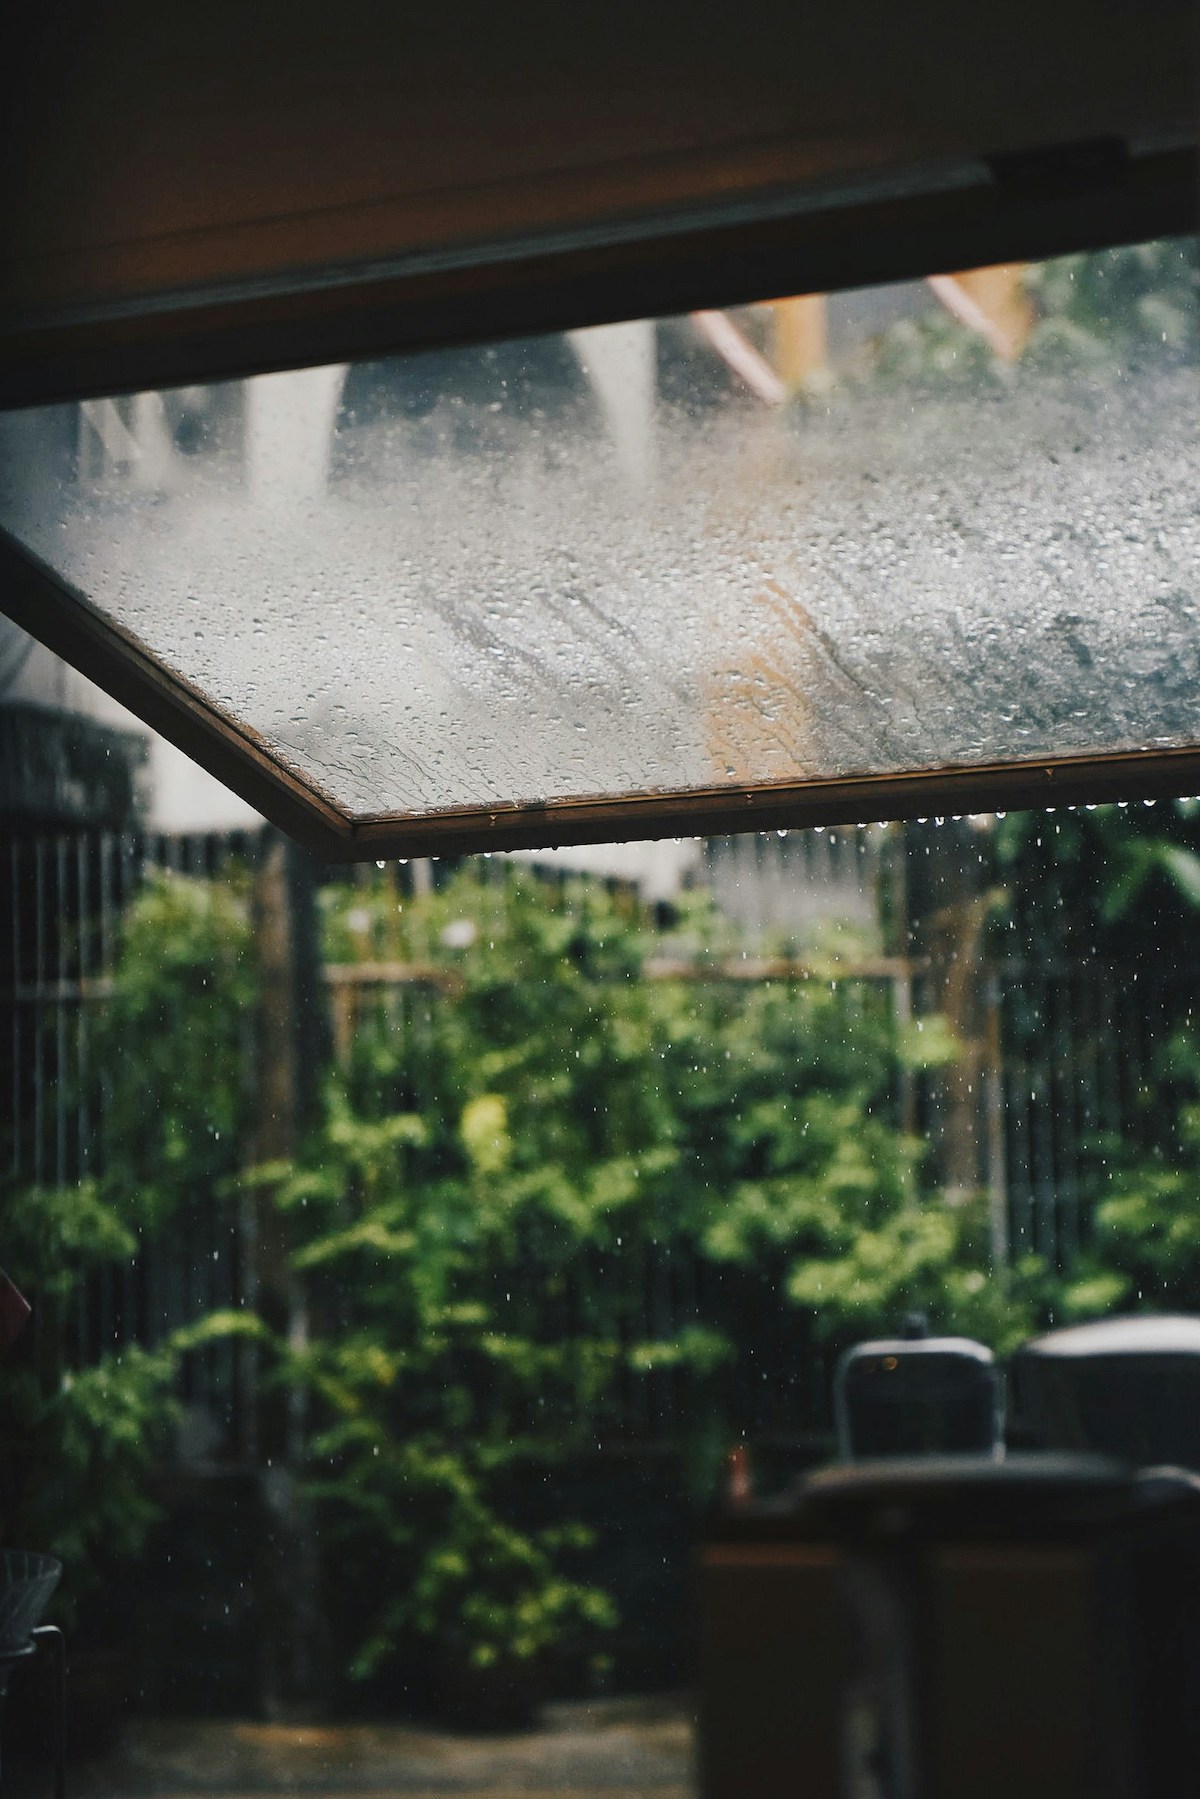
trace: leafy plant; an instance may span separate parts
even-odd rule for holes
[[[95,1023],[95,1058],[111,1074],[99,1149],[99,1194],[132,1228],[163,1230],[181,1209],[214,1203],[222,1184],[240,1165],[251,1094],[252,1037],[257,978],[252,928],[244,877],[235,873],[217,882],[164,873],[147,881],[126,916],[109,1000]]]
[[[996,870],[1005,897],[996,917],[997,954],[1006,955],[1027,944],[1037,966],[1064,952],[1079,966],[1093,959],[1107,971],[1108,1003],[1124,995],[1123,1033],[1147,1011],[1156,1019],[1144,1064],[1131,1040],[1121,1119],[1101,1116],[1079,1142],[1081,1250],[1046,1295],[1056,1321],[1066,1323],[1137,1305],[1200,1307],[1200,1239],[1196,1224],[1196,1200],[1200,1187],[1200,1062],[1190,1022],[1196,997],[1183,966],[1163,980],[1163,946],[1189,942],[1200,903],[1200,834],[1193,800],[1015,814],[1000,822],[995,837]],[[1125,1047],[1110,1034],[1105,1040],[1108,1056]]]
[[[1081,959],[1093,957],[1153,967],[1161,955],[1161,946],[1190,931],[1200,902],[1200,816],[1193,800],[1153,804],[1109,805],[1010,814],[999,823],[994,839],[997,873],[1004,886],[1003,924],[1044,957],[1061,946]]]
[[[323,1118],[299,1160],[251,1175],[292,1231],[293,1265],[304,1283],[308,1342],[281,1354],[280,1374],[309,1396],[308,1477],[329,1552],[330,1592],[356,1677],[380,1679],[428,1646],[442,1664],[512,1679],[553,1653],[598,1658],[615,1613],[609,1596],[586,1578],[587,1533],[557,1512],[552,1497],[566,1469],[623,1430],[628,1382],[667,1369],[679,1385],[696,1493],[709,1491],[717,1454],[754,1421],[744,1376],[767,1329],[794,1308],[797,1356],[807,1338],[889,1327],[915,1302],[933,1307],[939,1322],[1012,1334],[1011,1302],[987,1304],[987,1254],[978,1232],[921,1195],[922,1146],[894,1125],[898,1073],[956,1053],[935,1019],[910,1040],[897,1029],[888,989],[850,980],[833,952],[818,978],[765,982],[730,978],[730,937],[706,901],[685,903],[671,938],[654,933],[630,896],[581,880],[557,888],[520,870],[462,871],[433,893],[407,895],[388,872],[322,896],[330,960],[399,963],[414,979],[402,999],[356,1004]],[[653,1295],[684,1272],[699,1285],[691,1308],[665,1305]]]
[[[735,941],[706,900],[688,899],[665,937],[626,892],[482,864],[414,895],[387,869],[322,891],[327,960],[396,965],[407,973],[401,988],[335,983],[337,1062],[301,1150],[291,1161],[245,1167],[253,1102],[250,1016],[257,992],[250,916],[243,889],[168,880],[149,886],[130,914],[102,1039],[114,1078],[100,1174],[77,1191],[13,1195],[8,1213],[14,1272],[55,1315],[58,1347],[32,1378],[11,1428],[42,1444],[25,1491],[74,1557],[135,1555],[152,1518],[147,1474],[171,1417],[170,1382],[179,1357],[235,1335],[258,1343],[264,1401],[283,1399],[321,1531],[329,1612],[351,1677],[383,1684],[434,1660],[441,1679],[529,1697],[552,1659],[603,1666],[616,1606],[592,1570],[589,1534],[562,1499],[571,1469],[628,1430],[628,1392],[647,1379],[672,1381],[695,1496],[708,1494],[721,1451],[762,1422],[760,1368],[779,1367],[781,1329],[797,1368],[811,1349],[890,1329],[912,1307],[1004,1348],[1045,1317],[1058,1289],[1036,1257],[996,1278],[978,1202],[949,1207],[925,1188],[922,1144],[896,1128],[899,1080],[958,1053],[938,1019],[901,1030],[887,985],[858,978],[833,942],[804,979],[739,980]],[[61,1346],[80,1282],[169,1234],[190,1206],[239,1200],[288,1245],[302,1328],[276,1335],[244,1309],[208,1315],[155,1351],[128,1349],[93,1370],[71,1372]],[[797,1431],[825,1420],[799,1396],[787,1417]]]
[[[102,1199],[94,1182],[70,1189],[23,1188],[7,1193],[3,1210],[6,1260],[34,1304],[34,1322],[6,1362],[0,1386],[0,1521],[6,1545],[36,1549],[60,1557],[68,1571],[59,1599],[59,1611],[70,1622],[140,1551],[159,1514],[149,1482],[176,1411],[170,1387],[176,1362],[168,1350],[153,1352],[134,1344],[105,1353],[92,1366],[73,1367],[67,1352],[70,1320],[86,1282],[131,1256],[136,1237],[116,1208]]]
[[[1168,1133],[1149,1151],[1126,1144],[1111,1145],[1112,1161],[1098,1190],[1094,1205],[1094,1229],[1088,1257],[1076,1274],[1075,1285],[1096,1313],[1118,1304],[1161,1310],[1200,1311],[1200,1048],[1192,1029],[1179,1031],[1160,1053],[1157,1092],[1175,1095]]]
[[[1145,349],[1185,350],[1195,345],[1200,315],[1200,285],[1195,239],[1168,239],[1096,252],[1075,253],[1031,266],[1026,278],[1040,315],[1025,355],[1039,365],[1111,362]]]
[[[982,337],[944,311],[931,298],[928,309],[914,317],[900,320],[883,332],[876,346],[870,367],[871,380],[888,385],[953,387],[999,387],[1007,372]]]
[[[191,1207],[214,1203],[217,1186],[235,1164],[245,1103],[245,1026],[254,988],[249,923],[237,886],[164,876],[146,883],[126,917],[108,1005],[94,1023],[93,1055],[109,1075],[93,1175],[71,1187],[12,1186],[4,1194],[2,1224],[5,1264],[33,1304],[34,1319],[6,1363],[0,1389],[0,1508],[5,1542],[58,1554],[67,1566],[59,1612],[76,1620],[141,1552],[160,1513],[152,1478],[180,1414],[173,1388],[184,1345],[168,1341],[149,1347],[130,1340],[91,1359],[83,1356],[74,1328],[88,1292],[126,1271],[145,1242],[165,1233]]]
[[[1036,311],[1036,319],[1015,371],[1028,370],[1036,382],[1055,372],[1102,373],[1151,353],[1194,353],[1200,322],[1200,271],[1194,238],[1183,238],[1067,255],[1027,266],[1023,279]],[[928,306],[915,316],[898,321],[880,335],[868,360],[860,365],[858,377],[887,385],[924,386],[939,390],[969,386],[998,389],[1013,373],[997,360],[982,337],[954,319],[930,297]]]

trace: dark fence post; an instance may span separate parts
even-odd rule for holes
[[[985,1093],[988,1064],[984,938],[993,899],[970,825],[949,819],[906,828],[909,901],[916,948],[928,968],[930,1010],[941,1014],[959,1044],[955,1061],[930,1073],[927,1084],[931,1112],[930,1133],[936,1145],[939,1175],[947,1202],[957,1204],[986,1186],[986,1126]]]
[[[256,1114],[250,1145],[251,1165],[287,1161],[296,1155],[317,1098],[323,1041],[314,877],[310,860],[275,832],[264,833],[255,886],[255,922],[261,993],[257,1049]],[[307,1403],[302,1389],[295,1385],[259,1394],[257,1428],[264,1537],[260,1595],[263,1710],[273,1718],[312,1716],[326,1696],[326,1635],[321,1604],[319,1556],[315,1521],[302,1489]],[[253,1237],[258,1310],[293,1352],[304,1349],[309,1322],[304,1288],[291,1263],[291,1243],[286,1221],[266,1188],[259,1188]]]

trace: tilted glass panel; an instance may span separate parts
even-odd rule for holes
[[[12,415],[0,422],[4,471],[0,523],[292,771],[355,819],[588,796],[707,789],[1190,744],[1200,741],[1200,521],[1195,254],[1191,241],[1073,258],[981,283],[966,277],[661,322],[646,322]]]

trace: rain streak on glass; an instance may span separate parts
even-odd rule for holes
[[[311,785],[355,818],[588,795],[707,788],[1190,743],[1200,739],[1195,262],[1191,241],[1073,258],[985,283],[966,277],[341,366],[9,416],[0,427],[0,523]],[[820,304],[814,348],[797,353],[797,309]]]

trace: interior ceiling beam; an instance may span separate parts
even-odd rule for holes
[[[416,254],[394,266],[323,272],[293,285],[248,283],[211,292],[156,297],[0,325],[0,405],[21,406],[155,388],[485,339],[517,337],[640,316],[662,316],[756,301],[768,295],[819,292],[1174,235],[1196,229],[1198,191],[1194,150],[1180,147],[1130,157],[1118,141],[1055,147],[1010,168],[980,164],[827,193],[760,196],[741,208],[711,207],[630,227],[568,231],[541,242],[477,244],[441,256]]]
[[[1000,10],[954,0],[866,0],[853,7],[761,0],[734,20],[720,0],[524,0],[520,6],[405,7],[376,0],[294,0],[285,11],[249,0],[61,0],[10,6],[0,33],[6,92],[0,115],[0,404],[25,405],[459,342],[845,287],[1190,230],[1194,219],[1195,10],[1191,0],[1144,0],[1136,7],[1081,0],[1017,0]]]

